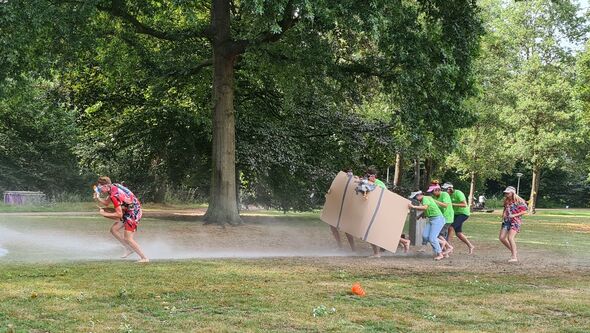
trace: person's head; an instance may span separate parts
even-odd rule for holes
[[[98,179],[97,183],[97,187],[100,191],[101,193],[108,192],[109,192],[111,187],[112,183],[109,177],[107,176],[100,176]]]
[[[411,199],[415,199],[419,201],[421,201],[423,199],[423,195],[424,196],[422,191],[418,190],[419,191],[411,192],[411,193],[409,197]]]
[[[369,168],[368,168],[366,173],[368,181],[374,182],[377,178],[377,172],[375,168],[371,167]]]
[[[516,202],[525,202],[525,200],[520,197],[516,194],[516,189],[512,186],[508,186],[504,191],[504,205],[509,204]]]
[[[428,188],[427,192],[430,193],[436,197],[439,197],[441,192],[441,188],[437,183],[436,185],[432,185]]]
[[[447,182],[442,185],[442,189],[447,191],[450,195],[451,194],[454,192],[454,188],[452,183]]]

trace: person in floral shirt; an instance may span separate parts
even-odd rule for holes
[[[527,214],[527,208],[526,201],[517,195],[514,187],[508,186],[504,191],[505,198],[504,199],[504,203],[503,220],[499,236],[499,240],[511,251],[511,257],[508,262],[517,262],[517,248],[515,239],[516,234],[520,232],[522,220],[522,215]]]

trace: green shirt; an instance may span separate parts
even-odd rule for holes
[[[386,187],[385,183],[384,183],[380,180],[379,179],[375,179],[375,180],[374,184],[378,186],[378,187],[382,187],[382,188],[386,189]]]
[[[427,218],[428,217],[434,217],[443,215],[441,211],[436,203],[433,199],[432,197],[427,196],[423,196],[423,198],[421,204],[423,205],[427,205],[428,207],[426,211]]]
[[[450,196],[453,204],[456,204],[465,202],[466,204],[466,198],[463,192],[459,190],[454,190],[452,194]],[[468,206],[464,207],[453,207],[454,209],[454,215],[465,215],[469,216],[470,214],[470,210]]]
[[[451,198],[449,194],[441,191],[439,197],[435,197],[433,198],[443,203],[447,204],[446,208],[439,207],[441,210],[445,219],[447,224],[453,223],[454,217],[454,211]]]

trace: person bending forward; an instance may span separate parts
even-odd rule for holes
[[[138,243],[134,239],[134,234],[137,229],[139,221],[142,216],[142,210],[140,202],[134,194],[128,189],[122,185],[118,184],[112,184],[109,177],[103,176],[98,179],[97,187],[98,191],[94,193],[94,198],[105,207],[99,207],[100,214],[105,217],[115,221],[111,227],[110,232],[125,248],[126,252],[120,257],[125,258],[136,252],[140,258],[137,262],[149,262]],[[115,212],[107,212],[104,208],[108,207],[111,202],[114,206]],[[108,194],[108,198],[104,200],[100,198],[99,193],[103,193]],[[120,230],[124,230],[122,234]]]

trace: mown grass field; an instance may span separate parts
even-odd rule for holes
[[[476,255],[469,257],[461,246],[450,260],[435,263],[426,255],[413,254],[388,256],[380,259],[368,259],[369,249],[362,245],[358,256],[164,260],[142,265],[116,259],[97,261],[90,260],[33,262],[0,258],[0,333],[12,324],[16,332],[423,332],[427,331],[462,332],[588,332],[590,327],[590,257],[587,252],[590,235],[590,210],[546,210],[527,218],[519,239],[521,263],[506,264],[509,254],[496,239],[499,226],[497,214],[474,214],[464,229],[477,246]],[[327,227],[313,214],[287,214],[265,212],[246,215],[247,226],[221,231],[229,233],[251,233],[250,241],[256,243],[267,242],[274,247],[289,246],[287,238],[282,241],[269,236],[291,230],[305,230],[316,237],[313,242],[325,242],[327,247],[334,247]],[[71,230],[73,216],[0,216],[0,226],[35,228],[42,224]],[[177,233],[179,241],[204,228],[193,220],[177,220],[164,217],[147,217],[143,227],[146,233],[160,231],[163,225]],[[90,232],[107,232],[98,218],[87,216],[84,229]],[[358,280],[368,294],[362,298],[350,294],[351,285]],[[242,238],[236,246],[247,246]],[[269,234],[255,234],[262,229]]]

